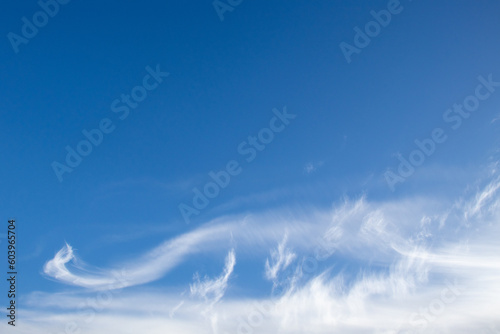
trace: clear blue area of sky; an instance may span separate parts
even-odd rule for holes
[[[500,82],[499,1],[401,1],[403,9],[348,65],[338,45],[343,41],[353,45],[354,29],[372,20],[370,12],[385,9],[388,1],[244,1],[220,21],[210,1],[178,1],[106,2],[74,0],[60,8],[60,12],[16,54],[6,36],[10,31],[20,35],[23,16],[30,17],[40,9],[35,1],[3,2],[0,13],[1,40],[0,45],[0,152],[0,211],[5,218],[14,216],[18,221],[20,256],[24,276],[22,288],[27,291],[57,288],[55,283],[39,278],[43,263],[68,241],[85,260],[103,267],[113,261],[146,250],[165,239],[191,229],[217,215],[295,202],[305,205],[328,206],[344,194],[355,195],[367,190],[374,199],[414,192],[429,184],[412,184],[410,180],[392,193],[384,182],[383,173],[399,164],[394,154],[408,155],[415,147],[413,140],[427,138],[435,127],[445,128],[449,138],[429,159],[426,166],[449,168],[486,160],[489,148],[498,142],[498,127],[487,126],[500,110],[500,91],[494,94],[455,132],[441,119],[445,110],[474,92],[478,76],[491,74]],[[187,226],[177,208],[180,203],[191,204],[193,187],[202,187],[209,179],[208,172],[223,169],[229,160],[240,161],[243,171]],[[82,130],[96,128],[102,118],[110,118],[116,127],[83,162],[59,182],[50,164],[54,161],[64,162],[67,144],[74,148],[83,138]],[[237,151],[238,144],[268,125],[274,108],[284,109],[298,116],[249,164]],[[122,122],[110,108],[111,102],[142,82],[146,68],[157,66],[171,74]],[[227,205],[238,199],[262,195],[266,200],[251,202],[247,206]],[[303,171],[308,163],[320,164],[314,174]],[[105,250],[114,250],[109,259],[99,256]]]

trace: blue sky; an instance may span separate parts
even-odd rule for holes
[[[236,332],[254,303],[274,301],[261,325],[250,326],[254,332],[313,333],[396,333],[406,331],[499,332],[500,324],[493,314],[500,292],[492,282],[499,278],[497,237],[500,213],[498,185],[500,94],[498,2],[494,1],[342,1],[223,1],[214,4],[233,8],[219,15],[212,1],[192,2],[157,1],[116,3],[41,0],[3,4],[0,23],[4,36],[0,49],[1,181],[0,204],[4,226],[0,232],[0,247],[4,248],[7,220],[14,217],[18,223],[19,317],[16,329],[1,321],[2,332],[63,332],[70,321],[88,333],[103,333],[114,324],[125,325],[121,332],[145,330],[143,320],[155,325],[148,332],[205,333]],[[465,290],[431,321],[405,321],[440,295],[447,283],[458,280]],[[356,48],[356,26],[366,34],[366,25],[375,20],[371,12],[392,11],[391,20],[370,37],[369,44],[347,58],[340,47],[344,42]],[[112,301],[97,310],[92,322],[76,312],[76,304],[102,291],[112,295]],[[421,163],[396,182],[387,181],[418,148],[415,140],[432,145]],[[212,182],[210,171],[230,177],[202,209],[192,204],[196,193]],[[86,138],[82,131],[95,131],[97,143],[75,168],[66,164],[67,147],[75,151]],[[47,2],[53,14],[27,38],[24,17],[31,25]],[[128,317],[128,306],[137,301],[158,309],[151,311],[143,304],[135,317]],[[330,253],[321,262],[314,254],[323,239]],[[473,111],[453,111],[456,105],[471,102]],[[304,258],[317,261],[310,273],[304,272]],[[125,284],[116,286],[116,272],[124,271]],[[181,205],[195,211],[187,220]],[[55,163],[73,171],[55,172]],[[304,319],[298,325],[292,315]],[[252,150],[251,137],[258,141]]]

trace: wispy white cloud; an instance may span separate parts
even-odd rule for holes
[[[139,258],[128,263],[127,271],[137,265],[138,271],[127,276],[134,284],[143,281],[140,274],[151,273],[159,277],[179,263],[201,252],[227,247],[228,242],[237,244],[240,264],[248,256],[265,262],[265,278],[288,280],[287,291],[277,297],[251,298],[244,294],[244,282],[232,277],[236,261],[234,251],[228,252],[221,276],[196,282],[190,286],[193,296],[199,297],[212,306],[209,313],[200,312],[199,301],[170,292],[143,293],[132,288],[115,297],[95,313],[94,321],[89,322],[77,311],[88,295],[54,294],[34,294],[29,296],[24,308],[26,333],[38,334],[63,328],[69,321],[74,321],[90,332],[97,334],[113,331],[130,332],[141,330],[147,323],[151,333],[170,331],[180,334],[206,332],[208,327],[213,333],[333,333],[498,333],[500,326],[497,311],[500,307],[500,246],[498,242],[500,231],[499,179],[495,174],[472,194],[469,189],[457,202],[453,197],[419,196],[375,202],[363,197],[338,203],[333,210],[311,210],[310,214],[291,215],[284,211],[249,216],[239,220],[233,218],[214,222],[166,242]],[[92,287],[109,284],[110,272],[91,271],[75,258],[73,249],[68,245],[46,264],[46,273],[58,281]],[[327,259],[319,259],[314,271],[302,273],[302,256],[314,256],[319,239],[335,251]],[[224,297],[229,278],[238,294]]]
[[[236,263],[236,259],[234,250],[231,250],[227,255],[225,260],[225,264],[223,272],[218,278],[212,279],[205,277],[205,279],[201,281],[198,275],[195,275],[196,282],[190,285],[190,291],[192,296],[197,296],[203,298],[209,305],[211,308],[216,303],[223,297],[228,285],[228,281],[233,271],[234,267]]]
[[[285,269],[292,263],[296,256],[290,249],[286,248],[286,245],[288,236],[289,235],[285,234],[282,241],[278,245],[277,249],[273,249],[270,253],[271,259],[266,259],[265,266],[265,274],[267,279],[274,281],[276,280],[279,272]]]
[[[483,208],[488,204],[490,209],[493,203],[490,202],[495,199],[493,197],[497,191],[500,187],[500,178],[497,178],[485,186],[483,190],[478,192],[475,197],[468,205],[464,213],[466,219],[476,215],[480,214]],[[496,204],[498,205],[498,200]]]
[[[44,267],[44,273],[49,276],[57,280],[77,285],[89,287],[90,286],[110,286],[118,282],[114,279],[110,276],[79,276],[76,274],[69,271],[65,265],[72,260],[76,269],[83,270],[83,267],[79,265],[79,261],[75,257],[73,249],[67,242],[64,247],[59,251],[56,254],[53,259],[47,262]]]
[[[304,167],[304,171],[306,174],[310,174],[316,171],[316,170],[324,165],[324,162],[322,161],[320,161],[316,163],[312,162],[307,163]]]
[[[170,270],[183,261],[188,255],[200,252],[211,243],[222,238],[227,235],[227,229],[222,225],[218,225],[198,229],[167,241],[140,257],[113,269],[103,270],[98,271],[84,268],[78,265],[79,260],[75,255],[71,246],[67,244],[56,254],[54,258],[47,262],[44,267],[44,273],[48,276],[64,283],[94,289],[107,289],[120,288],[142,284],[156,280],[163,276]],[[127,276],[125,280],[117,281],[115,272],[119,269],[127,272]]]
[[[305,245],[319,229],[307,227],[311,224],[306,221],[278,218],[275,214],[265,215],[230,217],[217,220],[170,240],[164,242],[138,258],[119,264],[115,264],[112,268],[103,270],[94,269],[90,266],[80,266],[81,261],[75,254],[72,247],[67,244],[50,260],[44,265],[44,272],[48,277],[67,284],[79,286],[91,289],[108,289],[129,287],[154,281],[162,277],[190,256],[212,250],[218,250],[221,246],[234,241],[253,252],[252,248],[258,245],[261,252],[275,240],[277,236],[287,229],[293,233],[296,244]],[[117,271],[127,271],[127,277],[119,282],[115,276]],[[262,225],[262,221],[273,222]]]

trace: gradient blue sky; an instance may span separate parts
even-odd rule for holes
[[[20,293],[25,302],[18,321],[35,321],[37,294],[88,293],[44,274],[44,266],[67,243],[91,268],[115,268],[150,251],[167,240],[218,226],[219,222],[249,220],[257,225],[234,230],[227,228],[227,236],[209,251],[184,257],[173,270],[148,283],[129,288],[138,295],[153,290],[179,295],[193,284],[193,273],[215,277],[221,274],[229,249],[235,249],[236,262],[225,297],[234,302],[247,298],[268,296],[273,283],[265,278],[265,260],[287,234],[296,258],[312,250],[300,242],[301,228],[321,234],[332,220],[323,218],[347,205],[345,199],[366,201],[362,212],[400,206],[409,210],[396,216],[420,221],[417,216],[432,216],[429,212],[448,212],[446,207],[476,199],[495,187],[499,139],[500,89],[494,93],[455,131],[443,119],[443,112],[474,92],[480,75],[500,82],[499,1],[401,1],[402,10],[348,65],[339,46],[342,41],[353,45],[354,27],[362,27],[372,19],[369,11],[387,9],[387,1],[244,1],[220,20],[210,1],[164,1],[122,2],[70,1],[16,54],[6,36],[0,44],[0,129],[2,158],[0,164],[0,210],[5,227],[8,217],[18,220]],[[209,180],[208,172],[222,170],[231,159],[241,162],[242,172],[187,225],[179,211],[179,203],[191,204],[194,187],[202,188]],[[385,171],[398,169],[398,153],[406,157],[416,148],[414,140],[428,138],[434,128],[443,128],[448,137],[411,177],[391,191],[384,178]],[[82,130],[96,128],[103,118],[111,119],[116,128],[60,183],[50,165],[55,161],[64,162],[67,144],[74,148],[83,137]],[[171,74],[123,121],[110,108],[111,102],[142,82],[147,66],[157,67]],[[249,164],[237,151],[240,143],[269,125],[273,108],[284,109],[297,117]],[[343,273],[348,287],[361,272],[383,272],[396,262],[382,263],[363,257],[337,256],[322,264],[315,277],[328,268],[336,274]],[[5,37],[10,31],[20,35],[23,15],[29,18],[40,9],[36,1],[2,3],[0,26]],[[439,237],[468,240],[470,235],[455,236],[456,228],[436,229]],[[291,220],[310,222],[311,228],[295,227]],[[487,210],[492,217],[498,217],[498,211]],[[189,247],[203,250],[196,242]],[[482,217],[476,219],[489,226]]]

